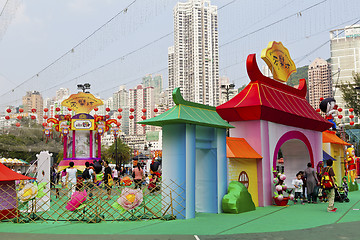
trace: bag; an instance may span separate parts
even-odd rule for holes
[[[82,174],[82,178],[85,180],[92,178],[90,176],[90,175],[88,167],[87,169],[86,167]]]
[[[114,183],[113,179],[109,173],[108,175],[108,186],[110,186],[110,187],[114,185]]]
[[[327,169],[325,169],[324,173],[321,179],[321,185],[324,190],[328,190],[334,188],[334,183],[330,175],[329,174],[329,169],[331,168],[327,167]]]

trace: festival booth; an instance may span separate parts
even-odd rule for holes
[[[247,142],[244,138],[227,137],[226,143],[227,148],[226,152],[228,160],[228,167],[229,183],[232,181],[237,181],[243,184],[248,190],[256,207],[259,206],[258,201],[258,187],[257,166],[258,162],[262,160],[262,156],[259,155]]]
[[[222,199],[227,191],[227,182],[226,139],[226,129],[232,127],[217,114],[215,107],[200,104],[186,101],[182,97],[180,93],[180,89],[176,88],[173,92],[173,99],[176,105],[161,115],[139,122],[139,124],[158,126],[162,126],[163,136],[163,141],[162,176],[163,186],[170,186],[174,189],[167,188],[162,192],[162,196],[165,200],[170,197],[173,199],[173,206],[178,218],[195,218],[195,212],[218,213],[222,212]]]
[[[263,50],[262,57],[269,66],[273,73],[274,79],[264,76],[260,71],[256,62],[256,55],[252,54],[248,56],[246,64],[250,82],[239,94],[227,102],[217,107],[216,110],[221,117],[236,128],[230,130],[230,137],[244,138],[249,144],[263,158],[257,160],[256,165],[258,188],[258,206],[273,205],[272,170],[276,168],[278,153],[281,147],[284,159],[284,167],[286,176],[285,185],[292,186],[291,182],[298,171],[305,169],[308,162],[315,166],[322,158],[322,131],[329,129],[332,125],[318,114],[306,100],[307,87],[305,79],[301,79],[298,88],[291,87],[283,83],[296,69],[295,65],[291,59],[287,50],[281,43],[271,42],[267,48]],[[239,174],[246,169],[238,169]]]
[[[19,174],[12,170],[6,167],[4,164],[0,163],[0,220],[13,218],[17,216],[18,212],[17,211],[18,206],[17,195],[15,185],[15,180],[29,180],[34,179],[20,174]]]
[[[324,151],[336,160],[333,163],[333,167],[336,178],[337,183],[341,185],[342,177],[344,177],[346,172],[345,165],[345,160],[344,158],[345,154],[344,150],[344,146],[350,146],[352,145],[344,141],[337,136],[336,135],[334,131],[330,131],[326,130],[328,131],[324,131],[322,136],[323,142],[322,146]]]
[[[46,121],[53,126],[45,127],[45,130],[51,130],[53,128],[61,133],[63,140],[63,146],[64,150],[63,155],[63,159],[58,166],[58,171],[61,171],[69,166],[69,162],[74,162],[74,167],[81,171],[85,170],[85,162],[91,162],[101,159],[101,136],[110,129],[112,123],[117,123],[116,119],[109,119],[108,115],[104,116],[90,115],[90,111],[94,110],[97,111],[97,106],[103,105],[103,102],[89,93],[81,92],[73,94],[62,102],[62,106],[67,107],[69,111],[75,112],[75,115],[67,114],[69,115],[55,115],[55,118],[50,118]]]

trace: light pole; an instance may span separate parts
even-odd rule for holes
[[[222,92],[226,94],[226,98],[228,102],[229,100],[229,98],[230,90],[234,89],[235,85],[235,84],[232,83],[228,85],[223,84],[225,85],[221,85],[221,89],[226,91],[224,92]]]
[[[77,86],[78,90],[82,90],[84,93],[88,93],[90,92],[85,90],[89,90],[91,86],[89,83],[84,83],[86,84],[78,84]]]

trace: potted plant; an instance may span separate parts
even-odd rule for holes
[[[286,178],[286,175],[276,171],[273,171],[274,176],[273,183],[275,187],[275,193],[274,191],[275,196],[273,198],[276,205],[281,206],[286,206],[288,202],[289,199],[292,200],[294,199],[294,195],[292,194],[292,190],[289,191],[287,188],[286,184],[284,182]]]

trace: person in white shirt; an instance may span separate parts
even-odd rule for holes
[[[119,171],[117,169],[118,167],[117,166],[113,169],[112,173],[114,182],[116,186],[118,185],[119,181]]]
[[[76,179],[77,169],[72,166],[74,166],[74,162],[70,162],[69,165],[70,167],[66,169],[66,184],[64,185],[68,185],[71,190],[71,195],[68,197],[71,197],[72,193],[74,193],[76,189],[76,185],[77,177]]]
[[[301,204],[304,205],[303,198],[303,182],[301,178],[302,178],[302,174],[300,172],[296,174],[296,179],[293,180],[292,183],[293,184],[295,188],[295,192],[294,203],[295,204],[297,203],[297,199],[300,198]]]

